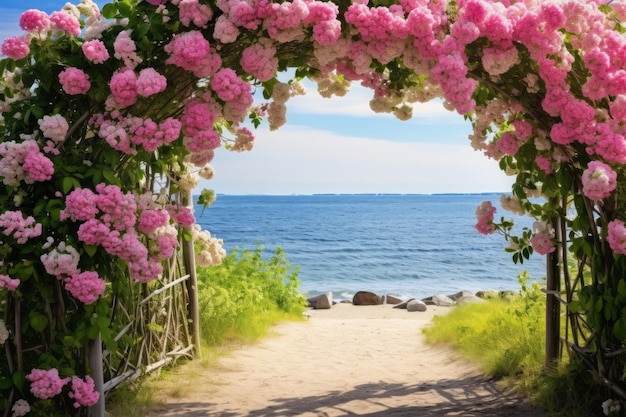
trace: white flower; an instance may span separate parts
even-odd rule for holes
[[[213,178],[214,176],[214,170],[212,166],[208,164],[207,163],[199,172],[199,176],[204,179],[209,180]]]
[[[0,319],[0,344],[4,344],[9,337],[9,333],[7,329],[4,321]]]
[[[13,413],[11,417],[21,417],[25,415],[30,412],[30,407],[27,401],[26,400],[20,399],[15,402],[12,408]]]
[[[605,401],[602,404],[603,413],[607,416],[608,416],[615,412],[616,413],[620,411],[621,409],[621,403],[612,399],[609,399]]]

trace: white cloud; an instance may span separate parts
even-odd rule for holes
[[[238,154],[220,150],[212,163],[216,171],[216,176],[213,180],[201,183],[201,187],[212,188],[218,193],[229,194],[300,194],[323,193],[447,193],[494,192],[510,190],[512,180],[499,171],[497,163],[472,150],[467,140],[461,138],[458,145],[427,143],[404,143],[343,136],[329,132],[294,126],[287,126],[276,132],[258,131],[255,147],[251,152]]]
[[[373,112],[370,108],[369,103],[373,96],[373,91],[358,85],[358,83],[353,83],[348,94],[342,97],[333,96],[332,98],[325,98],[319,95],[314,84],[306,81],[305,86],[307,94],[303,96],[297,96],[290,99],[287,104],[290,113],[295,112],[305,114],[317,114],[360,117],[370,117],[375,116],[394,117],[387,114],[378,114]],[[414,118],[445,118],[457,123],[462,121],[462,117],[455,113],[449,111],[444,108],[442,102],[433,100],[427,103],[414,103]]]

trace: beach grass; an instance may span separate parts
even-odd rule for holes
[[[445,315],[434,317],[432,325],[424,328],[423,332],[428,343],[445,345],[453,348],[463,356],[473,361],[486,373],[500,379],[505,383],[514,387],[553,416],[581,417],[602,416],[601,401],[605,399],[588,373],[567,358],[553,368],[545,367],[545,296],[539,283],[528,284],[528,277],[523,273],[520,277],[521,291],[509,299],[488,299],[483,303],[458,305]]]

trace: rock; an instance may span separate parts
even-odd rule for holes
[[[516,292],[511,290],[507,290],[503,291],[500,291],[498,295],[499,295],[500,298],[508,300],[512,298],[516,295]]]
[[[477,291],[475,295],[480,298],[487,299],[499,298],[499,294],[497,291],[493,290],[489,290],[487,291]]]
[[[451,295],[447,296],[458,304],[467,303],[472,303],[485,301],[481,298],[480,298],[469,291],[461,291]]]
[[[413,300],[407,302],[407,304],[406,308],[408,312],[415,312],[415,311],[419,312],[423,312],[427,310],[427,308],[426,304],[422,301],[413,299]]]
[[[393,308],[396,309],[407,309],[407,306],[409,302],[414,300],[416,299],[412,298],[399,304],[394,305]]]
[[[309,307],[316,309],[330,309],[333,303],[333,299],[332,292],[328,292],[330,293],[322,294],[316,296],[308,298],[307,300]]]
[[[366,291],[358,291],[353,298],[353,305],[377,305],[381,304],[381,297],[374,293]]]
[[[422,300],[425,304],[429,305],[433,305],[446,307],[455,305],[455,301],[448,297],[448,296],[441,294],[437,294],[430,297],[428,297]]]
[[[394,305],[399,304],[403,302],[403,300],[395,296],[388,294],[385,297],[385,304],[392,304]]]
[[[472,294],[470,294],[456,300],[457,305],[458,304],[477,303],[481,303],[486,301],[484,299]]]
[[[454,301],[458,301],[460,299],[467,297],[473,297],[475,296],[472,292],[463,290],[454,294],[447,296]]]

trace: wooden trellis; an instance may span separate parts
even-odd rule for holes
[[[90,409],[90,417],[105,417],[105,395],[121,383],[132,381],[180,358],[192,358],[199,353],[200,338],[199,334],[197,286],[193,245],[193,241],[183,239],[175,256],[164,267],[162,278],[148,284],[131,283],[131,288],[136,291],[131,298],[130,305],[116,304],[114,314],[123,315],[129,323],[115,336],[115,341],[120,343],[118,351],[113,353],[104,349],[101,339],[97,338],[88,350],[90,365],[97,390],[101,393],[99,402]],[[191,197],[187,194],[184,198],[185,204],[191,204]],[[131,343],[123,343],[126,339]]]

